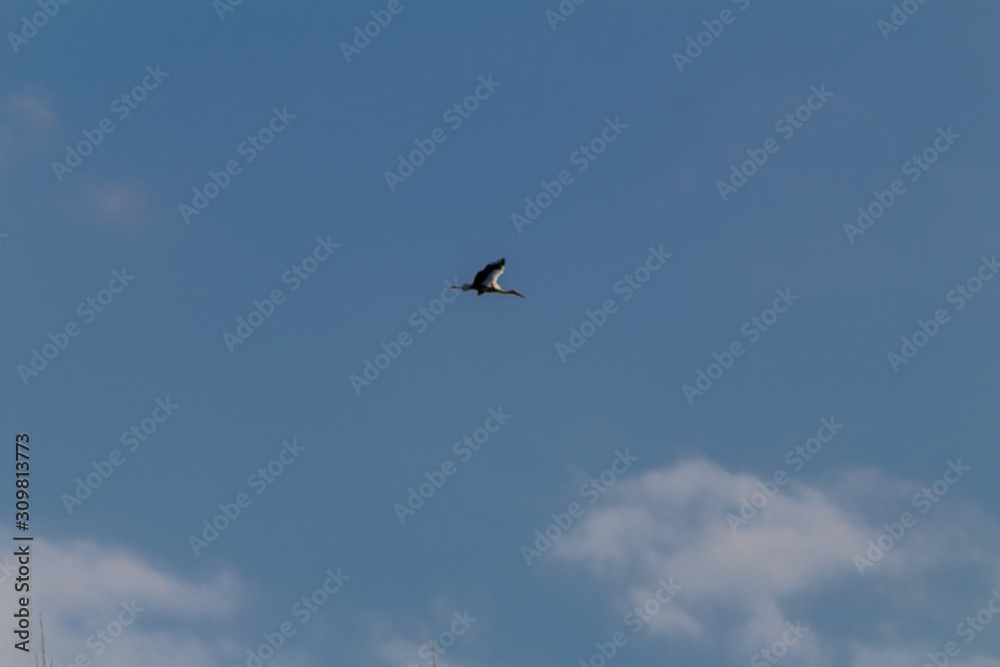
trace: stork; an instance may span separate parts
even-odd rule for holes
[[[502,290],[498,284],[498,280],[505,268],[505,258],[500,259],[487,265],[475,275],[473,282],[460,285],[450,286],[451,289],[459,289],[463,291],[477,291],[477,296],[487,292],[514,295],[523,298],[527,298],[515,290]]]

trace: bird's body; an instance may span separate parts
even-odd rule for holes
[[[501,289],[498,283],[499,276],[502,274],[505,268],[505,259],[503,258],[489,264],[476,274],[472,283],[468,283],[461,285],[451,286],[451,289],[459,289],[463,291],[477,291],[477,296],[487,293],[509,294],[524,298],[524,296],[515,290],[505,290]]]

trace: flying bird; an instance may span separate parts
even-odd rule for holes
[[[523,298],[527,298],[515,290],[505,290],[501,289],[498,283],[498,279],[505,269],[505,258],[500,259],[487,265],[475,275],[473,282],[460,285],[451,286],[451,289],[461,289],[463,292],[476,290],[477,296],[487,292],[514,295]]]

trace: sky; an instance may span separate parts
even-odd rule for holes
[[[4,458],[0,569],[4,665],[35,665],[43,619],[47,654],[57,666],[429,666],[462,667],[620,665],[1000,666],[1000,489],[996,483],[1000,242],[997,201],[1000,8],[989,2],[579,2],[106,2],[12,1],[0,8],[0,253]],[[507,261],[500,284],[527,297],[449,291],[501,256]],[[29,518],[15,524],[16,434],[27,434]],[[30,653],[18,650],[14,615],[28,608]],[[19,593],[16,549],[29,544],[28,577]]]

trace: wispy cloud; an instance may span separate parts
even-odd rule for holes
[[[28,131],[39,133],[45,132],[56,127],[56,118],[51,106],[40,93],[32,92],[10,94],[7,99],[7,106],[11,113],[20,123],[22,128]]]
[[[37,161],[59,153],[53,139],[59,127],[58,118],[46,94],[37,85],[21,91],[0,96],[0,170],[10,170],[23,160]],[[64,214],[75,217],[82,210],[97,227],[135,228],[148,222],[150,191],[143,185],[130,178],[120,179],[94,177],[66,191],[57,188],[47,200],[64,209]]]
[[[446,596],[441,596],[429,604],[426,616],[404,615],[395,610],[380,612],[363,612],[361,621],[368,648],[361,647],[361,660],[369,664],[404,667],[429,667],[432,663],[431,653],[433,640],[438,664],[459,667],[476,667],[484,663],[459,658],[482,652],[483,645],[489,632],[487,619],[476,610],[482,607],[481,603],[460,604]],[[469,610],[470,605],[477,608]]]
[[[29,90],[16,93],[9,93],[0,99],[0,168],[10,168],[20,155],[37,153],[44,150],[49,135],[58,125],[56,116],[50,103],[43,94],[35,90]]]
[[[86,189],[87,202],[93,219],[98,225],[118,225],[128,227],[140,226],[146,219],[146,208],[148,197],[145,189],[137,185],[120,182],[100,182],[88,185]]]

